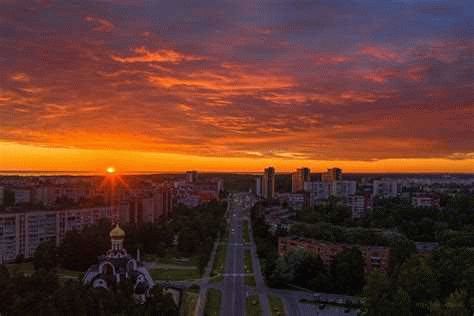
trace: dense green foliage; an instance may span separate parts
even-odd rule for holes
[[[354,294],[360,292],[364,284],[364,276],[362,255],[359,250],[355,248],[339,253],[333,262],[330,266],[326,266],[322,261],[320,257],[312,255],[303,251],[294,252],[282,257],[278,257],[277,248],[277,240],[279,233],[273,235],[269,232],[268,228],[263,219],[262,210],[258,204],[252,211],[252,224],[257,250],[262,266],[263,273],[266,278],[269,285],[275,287],[283,287],[294,286],[319,291],[337,293],[349,293]]]
[[[123,281],[115,288],[109,291],[104,289],[95,289],[84,285],[78,281],[70,280],[61,285],[53,270],[38,270],[30,276],[26,276],[18,274],[10,275],[5,266],[0,266],[0,314],[5,315],[105,315],[177,315],[177,307],[170,296],[164,293],[160,286],[155,286],[144,304],[137,304],[133,297],[133,285]]]
[[[34,255],[33,262],[36,271],[30,277],[18,274],[11,275],[4,266],[0,266],[0,314],[5,315],[138,315],[177,315],[177,308],[169,295],[164,295],[162,289],[156,286],[144,304],[136,304],[133,295],[133,285],[124,281],[110,291],[88,287],[77,281],[69,281],[63,284],[59,282],[55,271],[60,267],[71,270],[84,272],[93,264],[97,263],[97,257],[105,253],[110,247],[109,233],[112,226],[109,220],[101,220],[98,224],[85,227],[82,231],[69,231],[58,248],[53,241],[46,241],[38,247]],[[214,241],[225,228],[224,216],[226,204],[214,202],[192,209],[178,207],[172,218],[168,222],[157,224],[127,225],[123,227],[126,232],[125,247],[132,254],[139,248],[146,254],[161,255],[172,253],[178,256],[197,256],[201,273],[208,261]]]
[[[465,246],[474,246],[474,203],[474,196],[460,194],[453,197],[443,197],[442,202],[442,206],[440,209],[428,208],[415,208],[411,206],[409,201],[397,198],[381,200],[376,201],[373,211],[369,215],[364,224],[370,227],[376,227],[388,229],[396,229],[412,240],[421,241],[439,241],[445,243],[454,242],[460,236],[464,236],[463,242]]]
[[[474,311],[474,250],[465,248],[450,248],[444,247],[434,252],[433,257],[412,256],[402,264],[400,268],[390,275],[386,275],[376,272],[370,274],[364,291],[365,303],[365,314],[370,316],[374,315],[400,315],[400,311],[404,311],[401,315],[458,315],[463,316],[471,315]]]
[[[172,218],[167,222],[155,224],[127,225],[123,227],[126,232],[125,248],[133,255],[139,247],[143,254],[150,254],[160,256],[167,254],[186,257],[194,256],[198,257],[198,265],[201,274],[209,259],[214,241],[220,233],[224,232],[225,226],[224,214],[226,207],[223,203],[213,202],[193,209],[178,207]],[[34,260],[35,266],[49,269],[59,265],[63,268],[76,271],[85,271],[91,265],[97,262],[97,257],[105,253],[110,247],[110,240],[109,233],[112,226],[109,220],[101,220],[98,224],[85,227],[81,232],[75,230],[68,232],[57,250],[53,243],[42,244],[35,253]]]

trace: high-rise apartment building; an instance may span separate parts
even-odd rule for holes
[[[321,179],[324,182],[330,182],[342,180],[342,170],[338,168],[332,168],[327,170],[327,172],[323,173],[322,172]]]
[[[275,170],[273,167],[269,167],[265,169],[264,170],[263,180],[262,187],[262,194],[264,199],[270,200],[274,198],[275,192]]]
[[[262,178],[261,176],[257,176],[256,179],[256,183],[255,194],[257,197],[261,197],[262,195]]]
[[[310,169],[305,167],[296,170],[296,172],[292,174],[291,179],[292,177],[292,192],[295,193],[300,192],[304,190],[304,183],[310,181]]]
[[[194,171],[187,171],[186,174],[186,182],[190,183],[194,183],[197,182],[198,178],[198,172],[193,170]]]

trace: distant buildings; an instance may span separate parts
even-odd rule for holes
[[[224,184],[222,179],[215,178],[205,179],[199,179],[196,171],[191,171],[186,173],[186,177],[185,181],[175,181],[174,186],[176,193],[176,203],[191,207],[196,207],[201,204],[215,200],[219,200],[220,194],[224,189]]]
[[[385,198],[393,198],[398,196],[401,192],[401,186],[399,182],[395,180],[387,179],[383,179],[379,180],[374,180],[373,183],[373,195]]]
[[[274,198],[275,196],[275,170],[273,167],[269,167],[264,170],[264,174],[262,180],[262,195],[264,199],[270,200]]]
[[[329,198],[330,194],[330,184],[326,182],[317,181],[313,181],[311,182],[305,182],[304,185],[304,191],[309,193],[309,207],[313,207],[318,204],[318,201],[325,200]]]
[[[296,170],[296,172],[292,173],[291,176],[292,188],[292,192],[295,193],[302,192],[304,189],[304,183],[309,181],[311,180],[310,169],[308,168],[303,167]]]
[[[345,203],[351,210],[352,218],[354,219],[358,219],[366,217],[368,215],[368,211],[372,208],[372,200],[370,196],[368,195],[353,195],[346,198]]]
[[[13,193],[15,206],[16,205],[28,204],[32,202],[32,197],[33,193],[31,188],[12,188],[11,190]]]
[[[262,176],[258,176],[254,179],[256,180],[256,184],[255,195],[260,198],[263,196],[262,189]]]
[[[301,193],[278,193],[277,195],[279,200],[282,204],[286,204],[288,208],[290,208],[294,210],[301,210],[305,208],[310,206],[306,204],[310,202],[309,201],[307,197],[308,194],[304,192],[299,192]]]
[[[112,220],[116,220],[118,215],[114,209],[110,206],[100,207],[78,209],[72,209],[57,211],[30,211],[0,214],[0,262],[7,262],[14,261],[20,254],[27,258],[32,257],[37,247],[43,242],[51,240],[58,245],[68,231],[77,230],[81,230],[87,225],[95,224],[102,218],[107,218]]]
[[[422,208],[436,208],[436,209],[440,208],[440,198],[436,194],[424,193],[415,193],[411,198],[411,203],[413,207]]]
[[[325,182],[329,182],[338,181],[342,180],[342,170],[338,168],[330,168],[332,169],[328,169],[327,172],[321,174],[321,181]]]
[[[328,266],[333,261],[337,254],[345,250],[348,250],[354,247],[358,248],[361,252],[364,259],[364,263],[365,272],[367,273],[373,270],[388,271],[390,254],[390,248],[379,246],[372,246],[354,245],[342,243],[334,243],[311,239],[290,237],[286,238],[280,237],[278,243],[278,251],[280,256],[286,255],[294,251],[303,250],[315,255],[319,255],[324,263]]]
[[[194,170],[192,171],[187,171],[186,174],[186,182],[190,183],[194,183],[198,181],[198,172]]]
[[[341,180],[338,180],[330,182],[330,194],[333,196],[341,198],[347,198],[356,193],[357,187],[357,182],[355,181]]]

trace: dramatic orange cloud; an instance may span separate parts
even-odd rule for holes
[[[186,55],[171,49],[165,49],[154,51],[150,51],[144,47],[134,48],[133,51],[136,55],[125,57],[116,56],[112,56],[113,60],[124,63],[146,63],[161,62],[178,63],[184,61],[192,61],[201,60],[202,58],[190,55]]]
[[[0,83],[0,169],[100,169],[112,164],[122,170],[181,170],[192,168],[207,170],[258,170],[271,163],[281,170],[290,170],[303,164],[318,170],[337,165],[351,171],[473,171],[474,135],[474,88],[472,79],[474,43],[464,13],[473,9],[466,0],[446,5],[447,10],[421,10],[413,1],[402,5],[389,2],[308,1],[300,3],[285,2],[278,5],[266,3],[200,1],[185,7],[174,2],[150,1],[84,1],[77,2],[50,2],[46,4],[12,1],[0,3]],[[436,1],[426,0],[424,6],[437,6]]]

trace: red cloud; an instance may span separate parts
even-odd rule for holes
[[[123,63],[140,63],[167,62],[175,64],[185,61],[192,61],[201,60],[203,58],[191,55],[187,55],[171,49],[164,49],[155,51],[151,51],[144,47],[139,47],[132,50],[136,55],[132,56],[124,57],[113,55],[112,58],[115,61]]]
[[[359,51],[361,54],[366,56],[384,61],[390,61],[401,62],[402,60],[402,55],[397,52],[388,48],[379,46],[363,46]]]
[[[105,19],[90,16],[86,16],[84,19],[88,22],[94,25],[93,30],[99,32],[110,32],[114,29],[114,25],[109,21]]]

